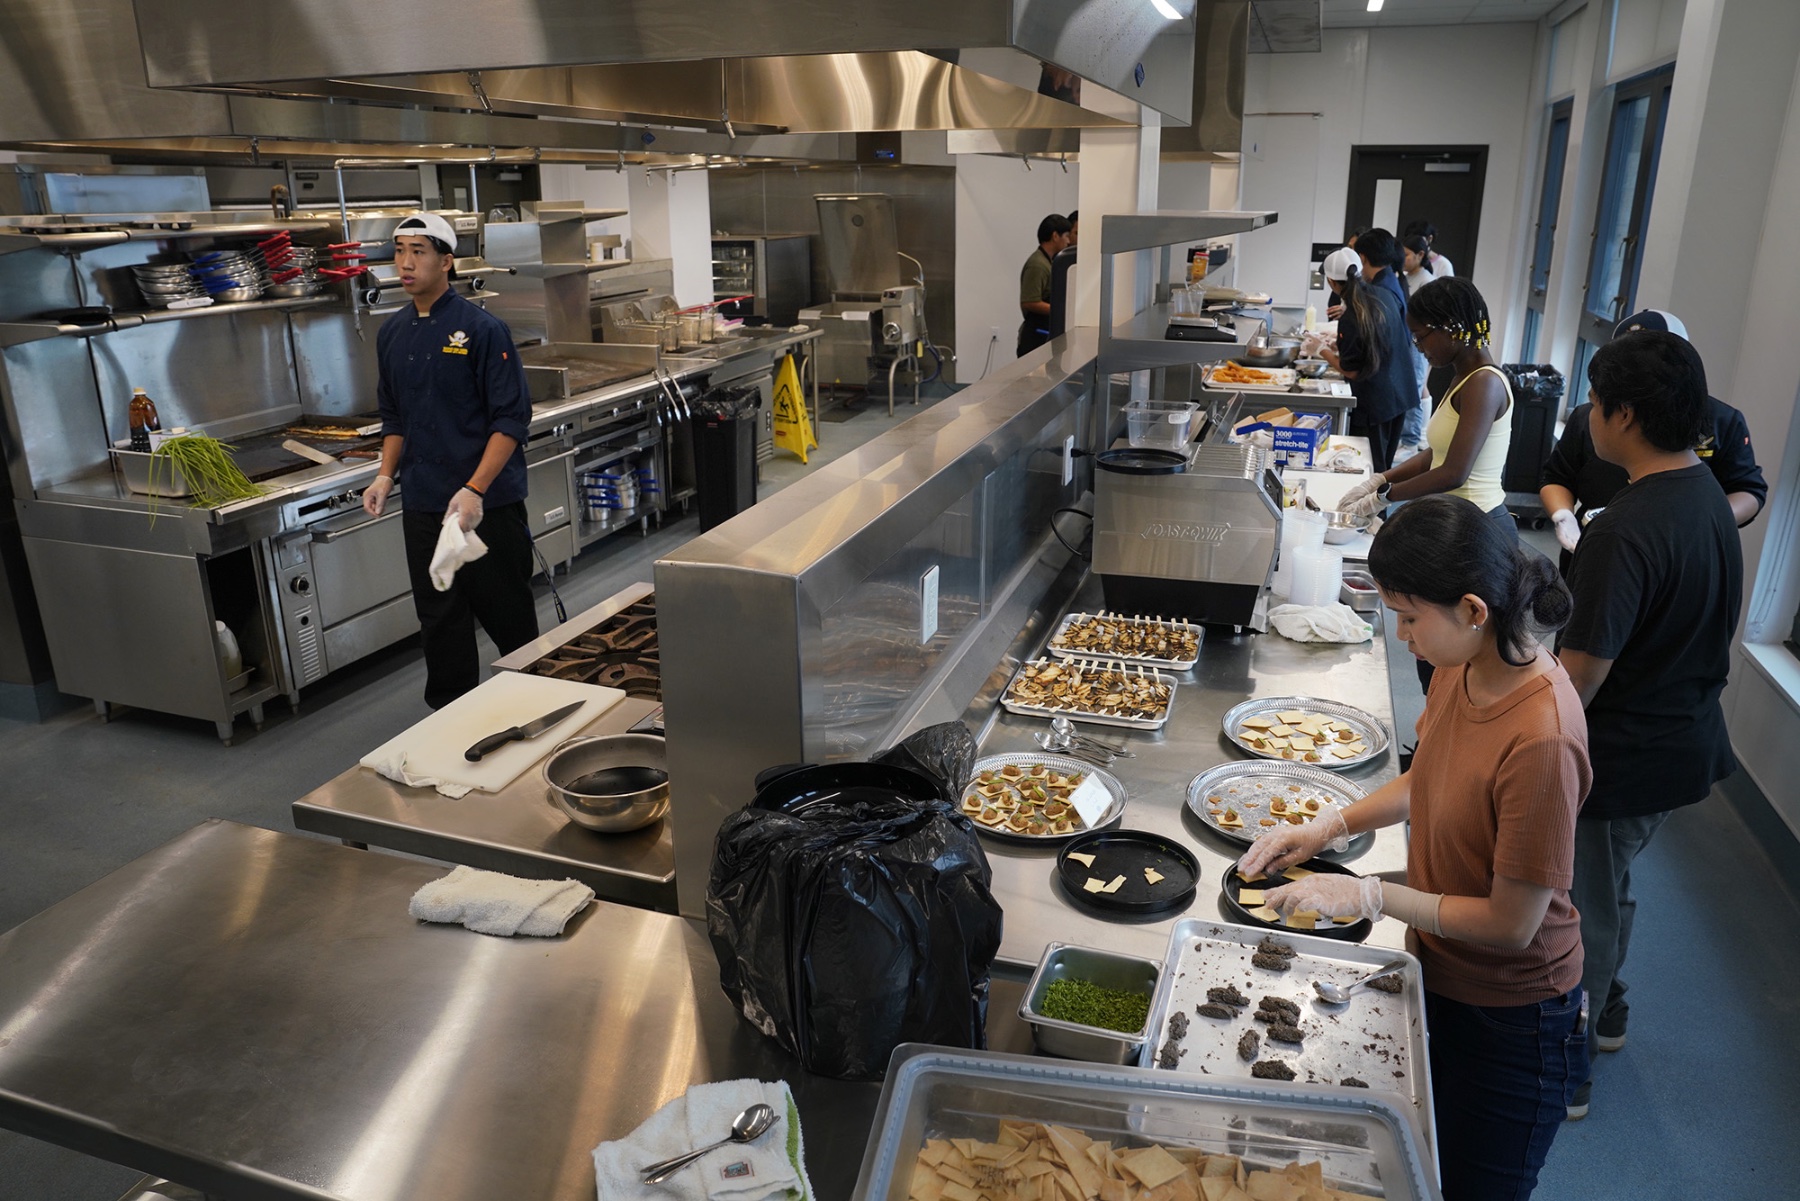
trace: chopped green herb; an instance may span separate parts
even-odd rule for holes
[[[1054,981],[1045,988],[1039,1011],[1044,1017],[1126,1033],[1136,1033],[1144,1028],[1151,998],[1145,994],[1106,988],[1085,980],[1066,978]]]

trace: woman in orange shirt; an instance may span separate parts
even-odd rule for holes
[[[1418,747],[1409,770],[1359,802],[1300,827],[1285,827],[1257,841],[1241,862],[1246,872],[1275,872],[1346,843],[1350,834],[1411,821],[1406,883],[1321,873],[1268,893],[1268,903],[1288,913],[1311,909],[1330,916],[1395,917],[1409,925],[1408,944],[1422,961],[1440,1168],[1446,1201],[1521,1201],[1529,1196],[1587,1062],[1579,919],[1569,900],[1576,817],[1591,781],[1582,704],[1565,671],[1541,640],[1568,621],[1572,600],[1550,561],[1521,549],[1475,503],[1438,495],[1405,505],[1376,537],[1368,564],[1404,643],[1437,668],[1418,727]]]

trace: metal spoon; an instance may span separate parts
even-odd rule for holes
[[[759,1102],[744,1109],[733,1121],[730,1136],[713,1144],[643,1168],[643,1182],[647,1184],[659,1183],[680,1169],[712,1151],[731,1143],[750,1143],[768,1130],[776,1120],[775,1110],[767,1104]]]
[[[1330,982],[1314,981],[1313,986],[1317,994],[1326,1002],[1332,1004],[1346,1004],[1354,993],[1365,988],[1375,979],[1392,973],[1406,966],[1405,960],[1394,960],[1352,983],[1347,989]]]
[[[1050,732],[1040,731],[1033,735],[1038,745],[1048,751],[1074,758],[1102,767],[1108,766],[1112,761],[1112,755],[1067,745]]]
[[[1083,747],[1116,757],[1135,757],[1132,752],[1080,734],[1076,732],[1073,722],[1069,718],[1059,716],[1051,720],[1052,730],[1065,746]]]

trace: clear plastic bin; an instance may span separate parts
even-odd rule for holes
[[[1000,1119],[1063,1125],[1119,1148],[1152,1144],[1241,1157],[1247,1170],[1280,1170],[1290,1163],[1320,1163],[1326,1186],[1392,1201],[1440,1201],[1436,1172],[1422,1151],[1424,1144],[1407,1101],[1385,1092],[1343,1088],[1259,1087],[1253,1082],[1227,1083],[1141,1068],[1113,1067],[909,1044],[897,1048],[888,1072],[854,1195],[855,1201],[906,1201],[917,1155],[928,1138],[964,1138],[995,1142]]]
[[[1198,403],[1149,400],[1131,401],[1126,407],[1128,439],[1131,446],[1183,449],[1194,433],[1200,407]]]

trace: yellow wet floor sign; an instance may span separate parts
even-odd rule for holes
[[[808,460],[808,451],[819,446],[806,407],[793,356],[784,357],[776,377],[773,399],[773,441],[775,446],[795,453],[804,465]]]

